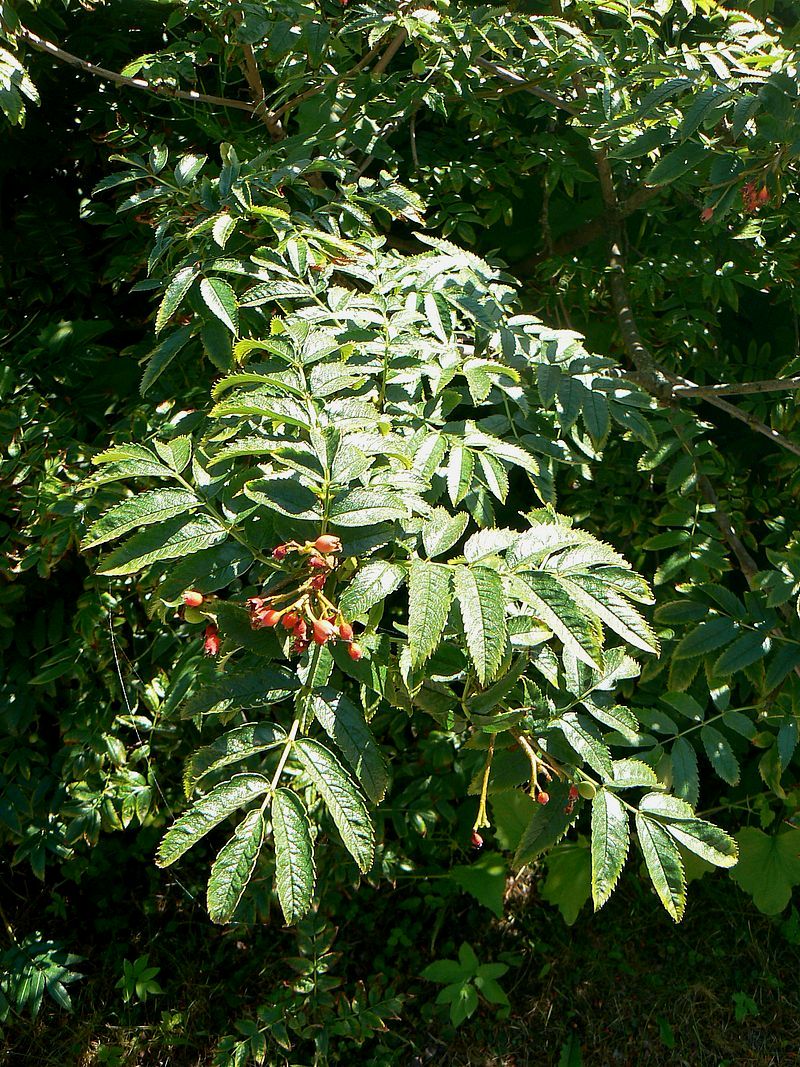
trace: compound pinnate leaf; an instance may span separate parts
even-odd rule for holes
[[[313,740],[304,737],[295,743],[293,751],[324,802],[348,850],[364,873],[370,870],[374,857],[374,829],[365,803],[355,783],[333,754],[327,748]]]
[[[314,861],[314,853],[306,809],[301,798],[291,790],[281,788],[275,792],[272,803],[272,820],[276,859],[275,883],[282,910],[287,924],[298,922],[308,911],[312,902],[316,875]]]
[[[197,801],[188,812],[179,817],[165,835],[158,849],[156,861],[159,867],[166,867],[173,863],[212,829],[235,811],[268,791],[270,782],[259,774],[240,774],[221,784]]]
[[[254,809],[246,815],[230,839],[219,852],[211,868],[207,889],[207,904],[209,915],[213,922],[222,924],[230,921],[253,873],[263,842],[265,824],[261,809]]]
[[[611,895],[624,865],[627,856],[630,836],[628,814],[621,800],[605,789],[599,789],[592,801],[591,842],[592,866],[592,893],[595,909],[601,908]]]

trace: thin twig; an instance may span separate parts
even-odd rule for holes
[[[574,116],[580,113],[580,108],[574,104],[539,86],[531,84],[523,77],[506,68],[478,56],[474,61],[477,66],[492,73],[497,77],[533,95]]]

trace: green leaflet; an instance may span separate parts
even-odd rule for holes
[[[605,779],[610,779],[612,775],[612,766],[610,752],[607,746],[590,732],[587,721],[574,712],[568,712],[551,721],[550,726],[560,730],[567,742],[583,760]]]
[[[221,784],[197,801],[188,812],[178,818],[167,832],[159,845],[156,860],[158,866],[165,867],[173,863],[212,829],[236,810],[269,790],[269,781],[262,776],[255,774],[240,774]]]
[[[513,581],[512,594],[522,599],[576,657],[595,669],[602,670],[602,635],[597,623],[578,608],[564,586],[551,575],[543,572],[535,572],[517,576]]]
[[[642,813],[663,820],[662,826],[685,847],[713,865],[724,867],[732,867],[737,861],[737,850],[735,840],[718,827],[697,817],[689,804],[679,798],[662,793],[651,792],[642,797],[639,807]]]
[[[711,725],[701,727],[700,734],[701,740],[707,756],[719,777],[732,786],[738,783],[740,776],[739,763],[729,742],[721,732]]]
[[[739,631],[739,625],[729,618],[724,616],[717,616],[702,622],[683,637],[676,647],[673,654],[674,659],[689,658],[701,655],[719,648],[733,640]]]
[[[554,783],[548,790],[550,799],[547,805],[538,805],[522,835],[514,857],[513,866],[517,869],[532,862],[535,858],[560,840],[577,817],[580,805],[576,805],[572,814],[568,814],[565,809],[568,800],[569,784],[560,781]]]
[[[211,744],[200,749],[193,753],[186,763],[183,779],[185,793],[189,797],[196,783],[205,775],[253,755],[266,751],[283,743],[286,737],[285,731],[279,725],[270,723],[246,723],[223,734]]]
[[[264,666],[254,670],[232,670],[221,675],[212,683],[204,686],[190,697],[182,709],[182,718],[192,718],[199,715],[221,714],[231,710],[263,707],[281,701],[296,692],[300,684],[295,675],[274,666]]]
[[[265,824],[261,809],[253,809],[244,818],[229,841],[222,847],[211,868],[207,888],[207,907],[211,921],[221,924],[230,921],[253,873],[263,842]]]
[[[178,488],[164,488],[143,492],[112,507],[93,523],[86,533],[81,543],[81,547],[84,551],[105,543],[138,527],[158,523],[185,513],[195,507],[199,506],[200,502],[194,494],[186,490]]]
[[[468,449],[460,446],[454,446],[450,453],[447,470],[447,479],[448,495],[453,506],[458,505],[468,493],[472,483],[475,464],[475,453]]]
[[[229,283],[220,278],[214,277],[210,278],[203,278],[200,283],[200,293],[207,307],[231,332],[234,336],[238,336],[238,308],[236,295]]]
[[[416,668],[425,662],[439,645],[453,599],[450,570],[446,566],[416,559],[411,562],[408,581],[409,595],[409,621],[408,625],[409,645],[412,666]]]
[[[696,805],[699,798],[699,779],[697,755],[693,746],[686,738],[680,737],[674,743],[671,750],[672,778],[672,789],[675,795],[686,801],[692,806]]]
[[[647,652],[659,654],[659,643],[657,637],[639,612],[611,588],[594,576],[577,574],[560,579],[563,586],[574,595],[575,600],[600,618],[600,620],[630,644]]]
[[[275,881],[278,896],[286,923],[292,924],[300,920],[308,911],[312,902],[316,876],[313,847],[305,805],[300,797],[291,790],[281,788],[274,793],[272,804],[272,821],[276,860]]]
[[[616,760],[612,761],[613,781],[607,783],[608,788],[619,789],[642,787],[650,787],[654,788],[658,786],[658,779],[652,768],[648,764],[634,758]]]
[[[301,763],[329,811],[346,847],[364,873],[370,870],[374,857],[374,831],[368,811],[357,787],[335,756],[326,748],[314,740],[303,738],[294,743],[293,752]]]
[[[458,601],[463,623],[467,648],[481,685],[485,685],[493,680],[504,657],[507,643],[507,627],[505,613],[505,599],[501,579],[496,571],[480,566],[457,566],[454,571],[455,595]]]
[[[98,570],[99,574],[115,576],[133,574],[155,562],[183,557],[221,542],[227,537],[227,531],[216,518],[203,514],[187,518],[179,517],[161,523],[156,527],[135,534],[104,559]]]
[[[143,397],[156,381],[185,346],[192,336],[192,328],[188,326],[183,326],[172,332],[154,349],[150,352],[147,358],[147,364],[140,383],[140,393]]]
[[[366,527],[403,518],[407,515],[407,508],[400,496],[383,489],[353,489],[338,497],[334,502],[329,513],[329,518],[332,525],[342,528]]]
[[[339,608],[349,620],[363,615],[376,604],[380,603],[400,585],[405,577],[406,570],[397,564],[386,561],[369,563],[358,570],[339,601]]]
[[[346,696],[333,687],[326,686],[313,693],[311,701],[315,716],[331,739],[335,742],[347,761],[354,771],[370,800],[377,804],[383,800],[388,786],[388,773],[384,757],[361,710]]]
[[[171,317],[175,313],[194,282],[198,276],[199,272],[196,266],[188,266],[181,269],[172,277],[165,290],[164,295],[158,309],[155,322],[155,333],[159,334]]]
[[[695,169],[704,159],[708,152],[704,144],[692,141],[682,144],[666,153],[652,169],[647,176],[646,185],[661,185],[671,183],[691,170]]]
[[[676,845],[671,839],[666,830],[655,820],[637,812],[635,819],[639,846],[642,852],[650,878],[663,905],[672,918],[677,922],[681,920],[685,908],[686,896],[685,876],[682,861]]]
[[[469,514],[461,513],[452,517],[444,508],[435,508],[423,527],[422,534],[424,547],[429,558],[433,558],[446,552],[461,538],[469,522]]]
[[[605,789],[599,789],[592,801],[591,842],[592,864],[592,894],[595,910],[601,908],[613,891],[625,862],[629,845],[629,831],[628,814],[619,798]]]
[[[715,677],[724,677],[741,670],[766,656],[772,647],[772,640],[769,635],[761,631],[749,631],[743,634],[723,651],[716,661],[713,667],[713,673]]]

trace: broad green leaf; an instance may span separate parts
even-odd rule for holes
[[[612,793],[601,787],[592,800],[591,844],[592,894],[595,910],[600,909],[608,899],[616,885],[627,856],[629,844],[629,829],[628,814],[621,800]]]
[[[697,755],[692,743],[685,738],[678,738],[674,743],[671,750],[672,778],[672,789],[676,796],[684,800],[693,806],[697,804],[699,797],[699,776]]]
[[[502,918],[504,910],[503,906],[506,886],[507,868],[506,860],[498,852],[483,852],[472,864],[455,866],[450,869],[449,876],[456,885],[494,913],[497,918]]]
[[[226,732],[209,745],[197,750],[187,761],[183,777],[185,793],[189,797],[197,782],[205,775],[236,762],[279,746],[285,741],[286,735],[282,727],[272,723],[247,723]]]
[[[469,521],[469,517],[465,512],[452,516],[443,508],[435,508],[425,523],[422,530],[423,543],[428,557],[432,559],[446,552],[455,545],[465,531]]]
[[[188,699],[182,710],[182,718],[192,718],[203,715],[220,714],[237,709],[249,709],[269,706],[294,694],[300,685],[296,675],[274,666],[266,665],[253,670],[234,669],[225,671],[213,682],[202,687]]]
[[[360,568],[339,600],[339,607],[345,617],[351,619],[364,615],[375,605],[386,599],[402,582],[406,574],[405,568],[387,561],[375,561]]]
[[[460,608],[467,648],[481,685],[485,685],[493,680],[504,657],[507,643],[507,629],[505,613],[505,599],[501,580],[496,571],[480,566],[457,566],[454,571],[455,595]]]
[[[230,921],[250,880],[262,846],[264,834],[264,818],[260,809],[253,809],[244,818],[229,841],[222,847],[211,868],[207,889],[207,905],[210,918],[215,923],[223,924]]]
[[[187,518],[179,517],[164,522],[155,527],[135,534],[102,561],[98,574],[115,576],[133,574],[155,562],[183,557],[224,541],[228,535],[226,530],[217,519],[203,514]]]
[[[577,817],[580,805],[576,805],[572,813],[568,814],[566,808],[569,797],[569,784],[562,782],[554,782],[548,789],[550,799],[546,805],[538,805],[528,825],[522,835],[514,857],[513,866],[517,869],[532,862],[535,858],[560,840]]]
[[[159,846],[156,859],[157,866],[164,867],[172,864],[206,834],[236,810],[267,792],[269,788],[269,781],[260,774],[240,774],[219,785],[197,801],[190,810],[178,818],[166,833]]]
[[[412,666],[418,667],[427,660],[439,644],[448,616],[453,597],[450,570],[446,566],[416,559],[411,562],[409,574],[409,615],[408,632]]]
[[[739,847],[739,862],[732,872],[732,877],[745,891],[751,895],[756,906],[763,914],[778,915],[791,900],[793,887],[800,885],[800,830],[793,828],[769,835],[754,827],[747,827],[735,834]]]
[[[364,489],[360,488],[348,491],[334,501],[329,513],[329,518],[332,525],[342,528],[356,527],[362,528],[403,518],[407,515],[407,509],[400,496],[383,489]]]
[[[552,576],[543,572],[536,572],[514,578],[511,593],[523,600],[577,658],[598,670],[602,670],[602,635],[597,623],[577,607],[573,599],[561,583]]]
[[[282,788],[275,791],[272,803],[272,821],[276,860],[275,884],[286,924],[297,923],[308,911],[312,902],[316,876],[313,847],[305,805],[300,797],[289,789]]]
[[[549,851],[546,858],[547,876],[541,888],[542,898],[551,904],[557,906],[567,926],[573,925],[577,918],[579,911],[591,896],[591,859],[590,850],[582,843],[563,842]]]
[[[526,793],[515,788],[492,796],[491,801],[492,825],[496,842],[505,852],[514,852],[518,846],[523,833],[537,808],[535,801]]]
[[[383,800],[388,786],[388,773],[385,760],[361,709],[354,704],[345,694],[332,687],[326,686],[313,693],[311,701],[315,716],[330,737],[336,744],[355,773],[369,798],[376,804]]]
[[[320,743],[304,737],[295,743],[293,750],[329,811],[346,847],[364,874],[370,870],[374,857],[374,832],[368,811],[356,785],[333,754]]]
[[[85,551],[107,542],[141,526],[152,525],[185,513],[198,506],[200,502],[194,494],[186,490],[178,488],[164,488],[144,492],[125,500],[106,511],[87,531],[81,543],[81,548]]]
[[[719,730],[707,724],[700,729],[701,740],[708,758],[719,777],[732,786],[738,783],[740,776],[739,763],[729,742]]]
[[[686,899],[685,878],[683,864],[677,847],[661,824],[641,813],[637,813],[635,819],[638,841],[651,880],[662,903],[670,916],[678,923],[681,919],[685,908]]]
[[[200,290],[202,298],[209,309],[231,332],[234,336],[238,336],[238,307],[236,295],[229,283],[220,278],[213,277],[211,278],[203,278],[200,283]]]
[[[159,334],[172,316],[178,309],[184,298],[199,274],[198,267],[191,265],[178,270],[171,278],[166,288],[156,316],[155,325],[155,333]]]

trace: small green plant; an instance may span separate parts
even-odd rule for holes
[[[734,1010],[735,1020],[740,1023],[745,1021],[750,1017],[758,1016],[759,1009],[755,1001],[747,994],[743,992],[737,992],[732,994],[732,998],[734,1005]]]
[[[162,995],[163,991],[156,980],[161,968],[149,965],[149,956],[145,954],[134,961],[124,960],[123,965],[123,975],[116,984],[116,988],[122,990],[124,1000],[126,1004],[133,1000],[145,1003],[149,996]]]
[[[481,964],[472,947],[466,942],[460,946],[457,960],[449,959],[438,960],[426,967],[421,976],[425,979],[445,985],[435,1000],[438,1005],[449,1005],[450,1022],[457,1028],[477,1010],[482,997],[487,1003],[500,1007],[499,1016],[504,1019],[509,1014],[509,1000],[497,980],[507,972],[508,965],[500,963]]]
[[[83,976],[72,970],[73,965],[81,961],[82,957],[67,952],[61,944],[55,941],[42,939],[38,932],[29,937],[15,944],[0,956],[0,1022],[4,1022],[14,1009],[18,1013],[28,1011],[33,1018],[39,1013],[45,993],[58,1005],[66,1011],[72,1011],[72,1000],[66,987]]]

